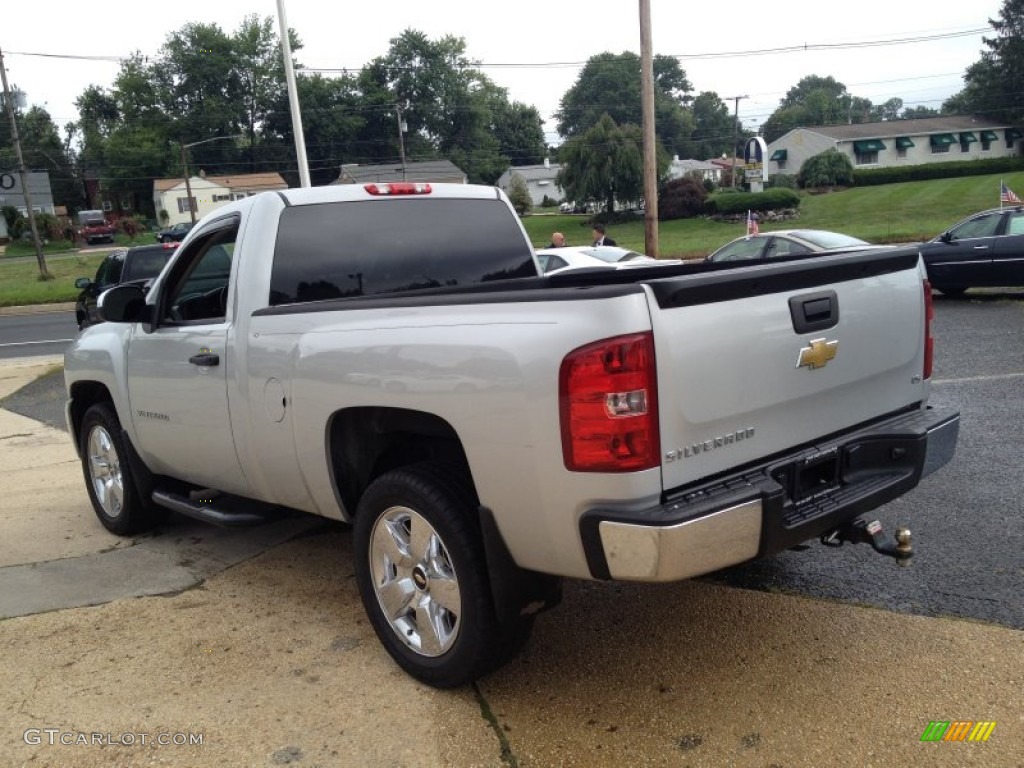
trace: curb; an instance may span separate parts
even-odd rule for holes
[[[0,307],[0,316],[26,315],[52,313],[68,311],[73,311],[76,305],[75,302],[58,303],[4,307]]]

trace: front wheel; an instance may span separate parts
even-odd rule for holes
[[[111,403],[103,402],[92,405],[84,414],[80,435],[80,451],[83,471],[91,503],[98,518],[105,528],[118,535],[129,535],[149,530],[164,519],[166,512],[155,505],[145,494],[147,484],[133,473],[127,453],[128,449],[116,412]]]
[[[461,483],[447,482],[444,468],[423,464],[387,472],[369,486],[359,503],[354,528],[355,572],[364,607],[380,640],[394,660],[411,676],[436,688],[451,688],[468,683],[503,663],[511,649],[508,634],[516,636],[516,647],[527,639],[520,627],[501,629],[493,607],[481,537],[473,516],[474,512]]]
[[[944,286],[942,287],[937,287],[937,290],[944,295],[951,296],[959,296],[965,293],[967,289],[967,286]]]

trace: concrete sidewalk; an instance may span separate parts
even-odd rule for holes
[[[354,581],[349,527],[311,517],[285,521],[282,530],[223,531],[175,519],[159,535],[124,540],[107,534],[92,515],[78,459],[66,433],[0,409],[0,601],[10,613],[32,613],[0,621],[0,764],[89,768],[113,766],[353,766],[544,768],[551,766],[973,766],[1024,767],[1024,633],[992,625],[906,615],[800,597],[749,591],[696,581],[662,585],[568,582],[563,606],[541,617],[523,655],[478,685],[451,692],[437,692],[412,681],[388,659],[365,618]],[[996,721],[985,743],[922,743],[922,731],[935,720]],[[51,368],[53,361],[0,363],[0,397]]]

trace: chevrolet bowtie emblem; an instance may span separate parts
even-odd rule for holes
[[[823,367],[836,356],[838,349],[838,340],[828,341],[824,338],[809,341],[809,346],[801,348],[797,368],[805,366],[812,370]]]

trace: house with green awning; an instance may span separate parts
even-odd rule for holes
[[[798,174],[804,160],[832,148],[848,156],[855,168],[886,167],[1013,156],[1020,155],[1024,128],[977,117],[968,116],[938,116],[918,119],[795,128],[768,145],[765,174]]]

